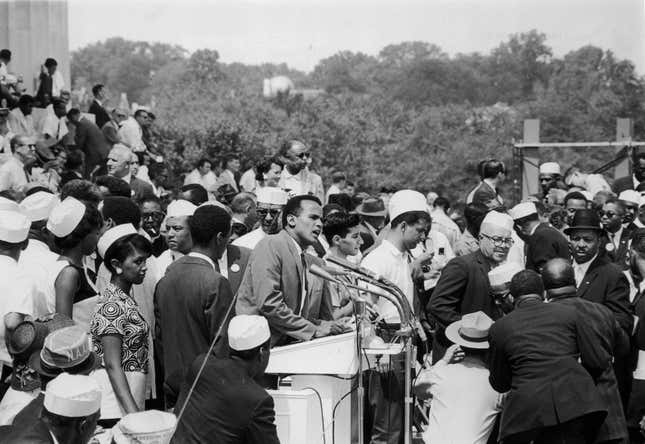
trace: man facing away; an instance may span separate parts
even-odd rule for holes
[[[220,359],[210,355],[200,355],[194,361],[182,386],[175,413],[181,415],[172,442],[182,444],[212,442],[222,444],[279,444],[275,424],[275,412],[273,399],[258,382],[263,375],[269,362],[271,333],[266,319],[256,315],[239,315],[232,318],[228,327],[228,341],[231,357]],[[188,398],[189,390],[205,359],[206,363],[196,386]]]

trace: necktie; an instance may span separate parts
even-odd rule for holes
[[[301,283],[302,287],[301,292],[301,297],[299,314],[302,314],[303,310],[304,310],[308,288],[307,275],[306,271],[307,269],[307,265],[304,252],[301,252],[300,256],[303,270],[302,271]]]

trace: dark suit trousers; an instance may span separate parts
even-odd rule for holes
[[[594,415],[587,415],[587,416],[574,419],[565,423],[513,435],[507,437],[501,442],[504,444],[590,444],[594,441],[599,426],[598,421],[593,421]]]

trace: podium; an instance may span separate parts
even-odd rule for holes
[[[359,370],[359,357],[356,331],[339,335],[327,337],[271,349],[269,363],[265,373],[271,374],[292,375],[292,384],[290,388],[269,391],[274,399],[276,407],[276,425],[281,444],[314,444],[323,443],[350,444],[352,440],[352,428],[357,429],[358,425],[357,407],[352,408],[352,403],[356,403],[356,391],[352,392],[352,378]],[[320,420],[311,420],[312,416],[320,417]]]

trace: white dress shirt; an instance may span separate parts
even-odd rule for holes
[[[186,176],[184,181],[184,185],[193,184],[198,184],[203,186],[208,192],[212,192],[216,191],[217,185],[217,176],[211,171],[202,176],[197,168],[192,171]]]
[[[8,158],[9,159],[0,166],[0,191],[11,189],[17,191],[22,191],[29,181],[27,174],[24,169],[24,165],[15,155]]]
[[[257,185],[256,176],[256,172],[251,168],[243,173],[240,179],[240,186],[244,191],[249,192],[255,192]]]
[[[20,109],[21,108],[15,107],[10,113],[8,117],[8,123],[10,131],[17,135],[34,136],[36,135],[36,131],[34,125],[34,121],[32,115],[25,116]]]
[[[26,248],[21,254],[18,263],[20,268],[31,278],[35,285],[34,310],[34,316],[39,317],[55,312],[55,291],[54,282],[51,281],[51,271],[58,259],[59,255],[52,252],[46,244],[38,240],[30,239]]]
[[[259,242],[261,240],[266,237],[266,233],[260,227],[234,240],[232,244],[239,247],[244,247],[253,250]]]
[[[366,268],[386,278],[399,287],[408,300],[411,306],[413,304],[414,292],[414,284],[412,278],[411,257],[408,252],[402,252],[386,239],[363,259],[361,265]],[[389,301],[384,298],[379,298],[375,301],[379,313],[387,323],[400,323],[400,316],[395,306]]]
[[[586,262],[581,264],[579,264],[574,260],[573,264],[574,272],[576,283],[576,287],[579,287],[591,264],[595,260],[598,255],[596,253],[593,258]]]
[[[213,270],[217,270],[215,264],[210,257],[201,253],[197,252],[191,252],[187,254],[189,255],[188,256],[199,258],[204,260],[209,263],[213,269]]]
[[[119,135],[123,143],[130,147],[135,152],[145,151],[146,147],[142,139],[143,133],[139,123],[132,117],[130,117],[123,122],[118,132]]]

